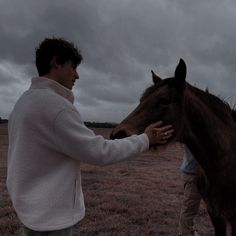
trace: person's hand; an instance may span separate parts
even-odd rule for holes
[[[167,143],[169,138],[173,135],[174,129],[173,131],[172,125],[168,125],[162,126],[163,122],[161,121],[159,121],[150,125],[145,129],[144,133],[146,133],[149,139],[149,145],[152,146],[158,144],[163,144]]]

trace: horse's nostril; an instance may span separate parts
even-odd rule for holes
[[[116,133],[112,133],[111,135],[111,139],[120,139],[124,138],[128,136],[126,132],[123,130],[121,130]]]

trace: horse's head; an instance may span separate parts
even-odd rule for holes
[[[157,121],[162,120],[164,124],[172,124],[175,130],[180,130],[182,123],[181,119],[182,115],[183,96],[185,87],[186,69],[186,64],[181,58],[176,68],[174,76],[170,78],[162,79],[152,71],[153,85],[146,89],[140,100],[140,102],[133,112],[130,113],[113,131],[110,138],[123,138],[129,136],[133,134],[141,134],[148,125]],[[180,119],[176,119],[177,116]]]

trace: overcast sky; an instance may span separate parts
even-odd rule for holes
[[[151,85],[151,68],[162,77],[168,77],[173,75],[176,65],[181,57],[185,60],[188,68],[187,81],[202,89],[208,87],[210,92],[228,100],[233,105],[236,101],[236,0],[199,0],[195,1],[185,0],[70,0],[57,0],[53,1],[43,0],[0,0],[0,84],[0,117],[7,118],[20,95],[30,86],[31,78],[37,75],[34,63],[35,49],[45,37],[59,36],[72,41],[81,49],[84,59],[78,70],[80,77],[74,89],[75,103],[85,121],[96,121],[119,122],[136,106],[144,89]]]

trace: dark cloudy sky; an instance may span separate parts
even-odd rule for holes
[[[187,80],[192,84],[202,89],[209,88],[210,92],[225,98],[233,105],[236,101],[236,0],[199,0],[195,1],[185,0],[77,0],[57,0],[53,1],[43,0],[0,0],[0,91],[0,117],[7,118],[20,95],[29,87],[31,78],[37,75],[34,64],[35,48],[45,37],[59,36],[72,41],[81,49],[84,59],[83,63],[78,68],[80,78],[74,89],[75,97],[75,105],[80,111],[84,120],[119,122],[136,106],[143,90],[151,84],[151,68],[162,77],[172,76],[179,59],[182,58],[186,61],[188,69]]]

